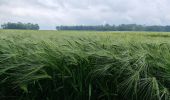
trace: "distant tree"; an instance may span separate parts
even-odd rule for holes
[[[9,23],[5,23],[0,26],[4,29],[20,29],[33,30],[39,30],[39,25],[38,24],[26,23],[20,23],[22,22],[15,23],[7,22]]]
[[[134,24],[122,24],[117,26],[113,25],[105,24],[105,25],[89,26],[81,26],[83,25],[75,26],[57,26],[56,29],[59,30],[87,30],[102,31],[151,31],[170,32],[170,26],[159,26],[155,25],[151,26],[140,25]]]

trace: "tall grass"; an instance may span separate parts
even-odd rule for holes
[[[148,37],[145,33],[134,33],[129,35],[125,33],[100,33],[92,34],[87,32],[82,34],[74,32],[53,32],[49,31],[48,34],[35,31],[2,31],[0,39],[0,100],[170,100],[170,95],[169,91],[170,87],[170,42],[162,37],[149,37],[150,36],[160,33],[149,33]],[[165,42],[161,41],[165,39]]]

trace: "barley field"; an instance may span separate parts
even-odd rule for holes
[[[86,31],[48,31],[4,30],[0,30],[0,100],[170,100],[170,33],[158,32],[108,32]]]

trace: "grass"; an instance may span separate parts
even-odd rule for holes
[[[79,31],[38,31],[0,30],[0,99],[3,100],[97,100],[166,100],[170,99],[170,57],[170,33],[140,32],[113,32]]]

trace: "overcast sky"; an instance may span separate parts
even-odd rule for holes
[[[33,23],[37,23],[40,25],[41,29],[55,29],[56,24],[57,25],[90,25],[107,24],[105,23],[118,25],[121,24],[128,24],[132,23],[149,25],[166,25],[170,24],[170,0],[0,0],[0,24],[7,22],[22,22],[26,23],[29,22]]]

